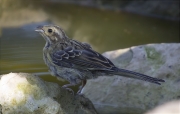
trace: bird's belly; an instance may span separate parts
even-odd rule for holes
[[[80,78],[83,78],[82,75],[78,70],[70,68],[63,67],[57,66],[53,64],[49,63],[46,63],[49,65],[47,65],[49,68],[49,72],[50,70],[51,75],[55,76],[60,80],[66,80],[71,83],[76,84],[80,83],[82,79]]]
[[[51,74],[51,75],[55,76],[60,80],[66,80],[70,82],[70,83],[77,84],[82,80],[95,78],[91,72],[89,71],[80,70],[72,68],[63,67],[55,65],[56,64],[51,63],[51,61],[49,61],[49,58],[48,60],[46,54],[43,55],[45,55],[44,57],[44,61],[47,66],[48,66],[49,70],[49,71]]]

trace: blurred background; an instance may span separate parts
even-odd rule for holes
[[[179,4],[179,0],[127,0],[129,1],[121,0],[0,0],[0,75],[12,72],[20,72],[35,73],[42,76],[43,79],[59,83],[61,85],[68,82],[63,82],[58,81],[53,77],[48,74],[48,70],[42,58],[42,50],[45,44],[44,39],[39,34],[34,31],[37,26],[48,24],[55,24],[61,26],[66,32],[69,37],[77,40],[91,44],[93,48],[101,53],[122,48],[152,43],[171,43],[173,42],[180,43],[179,32],[179,19],[180,15]]]

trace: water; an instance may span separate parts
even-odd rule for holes
[[[1,17],[1,24],[0,29],[2,29],[0,39],[0,74],[4,74],[12,72],[20,72],[35,73],[42,76],[43,79],[59,83],[61,85],[67,82],[62,82],[58,81],[53,77],[48,74],[48,70],[42,59],[42,49],[45,43],[44,39],[37,33],[33,30],[39,25],[50,24],[56,24],[64,28],[68,36],[83,42],[87,42],[91,44],[94,49],[102,53],[106,51],[114,50],[133,46],[146,44],[151,43],[161,43],[180,42],[179,37],[179,23],[160,19],[157,19],[130,14],[117,11],[113,11],[101,10],[74,5],[70,5],[55,3],[48,3],[37,2],[33,3],[32,2],[30,7],[26,7],[22,5],[19,9],[14,10],[12,9],[4,11],[8,12],[10,17],[8,19],[4,19],[4,17]],[[16,15],[12,17],[11,16],[16,10],[20,10]],[[13,17],[17,16],[17,18]]]

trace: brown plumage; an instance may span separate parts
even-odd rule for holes
[[[151,77],[146,75],[131,71],[123,69],[118,68],[108,59],[99,53],[93,50],[90,45],[86,43],[82,43],[78,41],[68,38],[63,30],[63,29],[58,26],[52,25],[47,25],[43,26],[39,26],[36,31],[40,33],[44,38],[46,40],[46,44],[43,50],[43,57],[46,64],[48,66],[51,73],[53,75],[68,81],[71,83],[63,86],[64,87],[68,87],[74,85],[76,85],[82,82],[82,86],[79,91],[80,93],[82,89],[86,83],[86,80],[89,79],[96,78],[96,77],[105,75],[109,76],[116,75],[128,77],[142,80],[161,85],[159,83],[164,82],[164,80],[156,78]]]

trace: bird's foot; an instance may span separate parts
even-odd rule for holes
[[[81,86],[79,86],[79,89],[77,93],[78,95],[82,95],[81,90],[82,92],[83,87]]]
[[[74,91],[70,88],[68,88],[65,86],[66,87],[63,86],[61,87],[65,89],[73,95],[74,95]]]
[[[82,95],[83,95],[81,92],[84,87],[86,84],[86,80],[84,80],[83,79],[82,84],[83,85],[79,86],[79,90],[78,90],[77,94]]]

